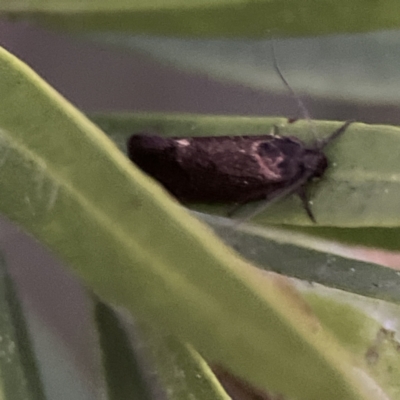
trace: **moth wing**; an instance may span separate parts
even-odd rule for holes
[[[189,166],[194,170],[217,173],[221,175],[238,176],[242,176],[249,167],[251,168],[252,158],[246,147],[248,141],[244,140],[240,137],[236,138],[225,136],[220,137],[202,137],[180,138],[174,138],[177,151],[177,159],[180,164]],[[256,167],[256,163],[253,159],[254,167]]]
[[[225,175],[230,179],[235,177],[252,181],[256,180],[274,182],[285,182],[298,175],[304,149],[304,144],[295,138],[266,135],[261,136],[211,137],[185,138],[173,138],[180,149],[178,157],[184,163],[203,170],[218,170],[218,174]]]

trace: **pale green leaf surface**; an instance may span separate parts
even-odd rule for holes
[[[11,279],[7,270],[2,256],[0,256],[0,398],[3,400],[44,400],[45,396],[41,381],[40,373],[37,365],[31,344],[24,315],[17,295],[15,286]]]
[[[358,32],[382,29],[392,29],[400,26],[400,4],[395,0],[383,0],[376,2],[361,0],[354,0],[350,3],[344,0],[332,2],[313,0],[290,2],[282,0],[261,0],[257,1],[237,0],[171,0],[167,1],[155,0],[122,0],[110,2],[106,0],[88,1],[17,1],[3,1],[0,5],[0,11],[5,15],[33,20],[56,29],[67,29],[74,32],[91,31],[125,31],[143,34],[208,37],[257,37],[274,35],[299,36],[346,32]]]
[[[372,376],[386,388],[386,392],[391,399],[398,399],[400,395],[400,357],[398,335],[400,323],[400,310],[399,306],[336,290],[329,290],[320,286],[314,287],[304,286],[302,290],[304,296],[325,327],[332,331],[344,347],[348,348],[353,354],[357,354],[363,369],[370,372]],[[365,375],[365,385],[374,385]]]
[[[330,167],[319,182],[309,185],[311,207],[316,218],[318,227],[325,226],[348,227],[397,227],[400,222],[400,168],[398,161],[400,154],[400,129],[395,127],[368,125],[357,123],[350,126],[347,130],[336,142],[329,145],[325,152],[330,162]],[[271,129],[274,124],[280,126],[280,134],[296,136],[309,143],[315,140],[308,121],[299,121],[288,125],[286,120],[279,118],[228,117],[189,115],[127,114],[118,116],[100,116],[94,119],[120,143],[126,140],[127,135],[145,131],[170,136],[191,136],[256,134],[271,133]],[[300,225],[313,225],[307,216],[298,197],[291,196],[272,205],[253,219],[260,224],[274,223]],[[314,121],[313,125],[319,137],[326,137],[338,127],[340,122]],[[217,212],[225,215],[229,207],[222,208],[214,205],[202,205],[194,208],[204,211]],[[238,218],[245,218],[261,206],[259,202],[244,207]]]
[[[303,309],[300,297],[280,278],[268,274],[262,281],[256,272],[216,239],[212,232],[185,211],[162,190],[130,163],[104,134],[25,65],[5,51],[0,50],[0,130],[1,168],[0,190],[2,194],[0,205],[1,212],[24,228],[60,256],[87,285],[103,299],[130,310],[137,318],[151,321],[192,344],[205,358],[221,362],[256,385],[300,399],[319,399],[322,392],[326,400],[383,398],[366,391],[360,377],[353,369],[353,359],[337,345],[334,339],[319,326],[317,321]]]

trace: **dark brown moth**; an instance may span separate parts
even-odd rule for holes
[[[130,159],[144,171],[156,179],[172,194],[182,202],[230,203],[240,205],[253,201],[264,199],[268,202],[281,198],[293,193],[299,194],[309,218],[315,222],[306,194],[306,186],[312,179],[322,177],[328,165],[328,161],[323,151],[324,147],[343,133],[352,121],[348,121],[326,138],[309,147],[297,138],[274,135],[250,136],[181,137],[161,137],[156,135],[136,134],[128,139],[128,154]]]

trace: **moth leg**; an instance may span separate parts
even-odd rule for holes
[[[236,204],[228,211],[227,216],[231,217],[239,211],[243,207],[250,202],[256,201],[263,200],[263,204],[254,211],[247,216],[242,219],[242,222],[252,218],[273,203],[293,193],[297,193],[299,187],[297,183],[288,187],[279,189],[273,192],[266,195],[265,190],[261,190],[256,193],[252,193],[252,195],[247,197]],[[304,184],[304,182],[301,183]]]
[[[264,199],[263,203],[254,210],[249,214],[239,218],[238,222],[239,224],[245,222],[249,220],[263,211],[269,206],[277,201],[284,198],[289,195],[297,192],[297,187],[289,186],[288,188],[284,188],[277,190],[269,195],[265,195],[265,190],[264,192],[260,192],[260,196],[256,198],[252,197],[247,199],[246,201],[242,201],[234,206],[229,212],[228,216],[231,217],[244,206],[248,203],[252,201],[262,200]]]
[[[259,200],[265,198],[264,193],[264,191],[261,191],[258,196],[255,196],[253,192],[251,196],[249,196],[233,205],[228,211],[227,214],[228,217],[232,217],[244,206],[248,203],[252,201]]]
[[[237,203],[230,208],[227,212],[227,217],[233,217],[234,215],[245,203],[241,202],[239,203]]]
[[[234,206],[229,212],[228,216],[231,217],[233,213],[236,213],[240,208],[246,204],[251,201],[261,200],[263,198],[265,199],[264,203],[251,213],[240,221],[243,222],[252,218],[264,210],[270,205],[275,202],[280,200],[293,193],[297,193],[302,201],[305,209],[308,215],[312,222],[317,223],[310,208],[306,194],[305,187],[312,175],[310,173],[306,173],[294,183],[286,187],[276,190],[271,193],[267,194],[261,191],[255,194],[253,193],[251,198],[249,197]]]
[[[301,200],[303,204],[303,206],[307,214],[313,223],[316,223],[316,220],[311,210],[309,200],[306,193],[306,189],[305,186],[302,186],[298,188],[297,193]]]
[[[256,192],[252,192],[250,195],[246,196],[236,203],[228,210],[227,214],[228,218],[234,216],[242,207],[251,202],[256,201],[263,200],[267,203],[277,200],[282,197],[285,197],[286,195],[294,192],[293,188],[289,187],[289,192],[287,188],[279,189],[272,192],[273,193],[266,194],[266,189],[260,189]]]

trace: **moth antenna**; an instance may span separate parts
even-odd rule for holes
[[[333,141],[342,134],[343,134],[349,125],[355,122],[355,120],[350,120],[348,121],[347,121],[330,135],[324,139],[319,140],[317,146],[317,148],[322,150],[326,146]]]
[[[317,137],[315,127],[310,116],[310,115],[301,98],[294,90],[290,85],[283,74],[279,66],[275,50],[274,41],[271,41],[271,48],[272,52],[273,66],[275,70],[284,84],[295,100],[300,111],[302,115],[309,123],[314,134],[315,138]]]
[[[316,223],[316,220],[310,206],[309,200],[307,196],[306,190],[304,186],[305,185],[301,186],[297,189],[297,193],[301,200],[303,204],[303,206],[308,216],[313,223]]]

